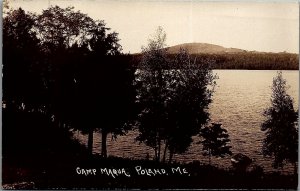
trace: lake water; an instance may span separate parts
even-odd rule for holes
[[[255,164],[262,166],[266,172],[275,171],[271,166],[272,158],[263,157],[262,152],[262,144],[264,137],[264,133],[260,130],[260,126],[264,119],[262,112],[271,104],[270,100],[272,92],[271,89],[273,77],[276,77],[276,71],[270,70],[213,70],[219,77],[213,98],[213,102],[210,106],[211,121],[221,123],[223,127],[227,129],[231,140],[232,151],[234,154],[238,153],[242,153],[253,159]],[[142,144],[135,142],[135,137],[139,134],[135,131],[131,131],[126,136],[120,137],[115,140],[108,139],[108,155],[132,158],[145,158],[147,154],[153,156],[153,150]],[[289,87],[288,92],[294,100],[294,107],[298,109],[299,91],[299,71],[283,71],[283,76],[287,81]],[[173,160],[188,162],[195,160],[199,160],[203,163],[208,163],[208,157],[202,155],[201,146],[194,143],[186,153],[181,155],[175,155]],[[212,157],[212,164],[216,166],[227,168],[231,168],[230,157],[218,158]],[[94,144],[93,153],[100,153],[101,149],[101,140],[99,132],[94,134]],[[87,143],[87,136],[76,133],[75,137],[85,144]],[[286,165],[281,171],[285,173],[292,173],[293,169],[291,165]],[[194,142],[198,141],[198,137],[194,137]]]

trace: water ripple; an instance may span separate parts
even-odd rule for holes
[[[265,118],[262,115],[264,109],[270,105],[270,101],[272,80],[276,75],[276,71],[223,70],[215,70],[219,76],[218,85],[215,92],[212,103],[209,110],[211,114],[212,122],[222,123],[223,127],[227,129],[230,136],[232,149],[233,153],[243,153],[255,160],[255,163],[263,167],[266,172],[275,171],[271,166],[272,158],[263,157],[261,149],[264,137],[263,133],[260,129],[261,124]],[[108,140],[108,154],[121,157],[140,158],[144,158],[148,155],[153,158],[153,150],[143,144],[134,141],[135,137],[139,134],[135,131],[131,131],[125,136],[119,137],[114,141]],[[288,93],[293,97],[295,108],[298,108],[299,91],[298,92],[299,76],[298,71],[283,71],[283,77],[286,79],[289,86]],[[201,152],[202,146],[194,143],[187,152],[181,155],[175,155],[174,160],[189,162],[187,161],[199,160],[203,163],[208,163],[208,157],[203,156]],[[222,159],[213,158],[212,163],[217,166],[227,168],[231,167],[230,157],[226,157]],[[100,153],[101,142],[99,133],[95,133],[94,140],[94,153]],[[76,136],[82,143],[86,144],[86,136],[77,133]],[[287,165],[282,171],[289,173],[293,172],[292,165]],[[197,142],[199,138],[195,137],[193,142]]]

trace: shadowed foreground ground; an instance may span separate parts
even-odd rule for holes
[[[111,158],[105,159],[95,156],[92,158],[70,158],[66,155],[61,158],[53,157],[46,159],[44,157],[31,159],[27,157],[23,163],[11,160],[3,160],[3,180],[4,188],[23,189],[44,189],[63,188],[67,189],[78,188],[155,188],[252,188],[287,189],[297,189],[297,177],[290,175],[268,174],[264,174],[259,170],[248,172],[240,172],[232,170],[223,170],[196,162],[187,164],[163,164],[152,161],[140,160],[134,160],[118,158]],[[19,182],[19,184],[13,185],[8,184]],[[20,184],[22,181],[27,183]],[[148,168],[147,172],[143,170]]]
[[[143,188],[171,188],[230,188],[293,189],[297,189],[297,176],[293,175],[281,175],[277,173],[269,174],[264,174],[261,168],[255,168],[249,171],[221,169],[211,166],[202,164],[198,161],[186,164],[165,164],[147,160],[135,160],[112,157],[105,159],[98,156],[88,156],[86,148],[74,140],[70,139],[70,135],[67,129],[59,128],[52,124],[47,122],[46,118],[39,114],[5,111],[4,109],[3,114],[3,133],[2,188],[7,189],[84,189]]]

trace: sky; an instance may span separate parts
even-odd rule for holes
[[[299,7],[297,1],[283,2],[246,2],[242,1],[238,2],[206,1],[187,0],[183,1],[141,0],[41,0],[10,0],[10,6],[13,8],[21,7],[27,11],[39,13],[50,6],[58,5],[62,7],[74,6],[75,10],[79,10],[94,19],[104,20],[107,26],[113,31],[119,33],[120,42],[124,53],[134,53],[141,52],[141,47],[147,45],[148,40],[156,30],[158,26],[162,26],[167,35],[167,46],[193,42],[214,44],[223,46],[227,48],[238,48],[250,51],[279,52],[299,53]]]

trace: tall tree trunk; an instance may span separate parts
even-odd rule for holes
[[[160,161],[161,149],[161,140],[159,138],[158,143],[158,161]]]
[[[157,153],[157,147],[154,148],[155,156],[155,157],[156,162],[158,158]]]
[[[209,148],[209,165],[211,165],[211,153]]]
[[[88,152],[91,156],[92,155],[93,143],[93,129],[91,129],[93,128],[89,129],[88,136]]]
[[[163,160],[162,158],[163,162],[165,162],[166,154],[168,147],[168,141],[166,141],[163,155]]]
[[[170,150],[169,155],[169,159],[168,163],[170,164],[172,160],[173,156],[173,152],[174,151]]]
[[[102,148],[101,149],[101,153],[102,157],[107,158],[107,137],[108,133],[106,131],[102,130],[101,134],[102,136],[102,140],[101,144]]]

